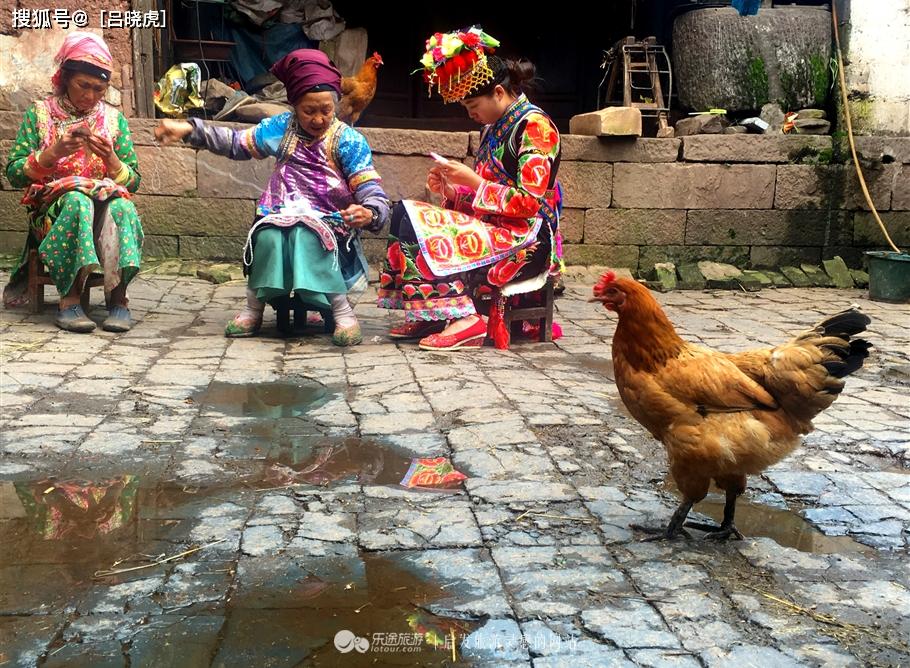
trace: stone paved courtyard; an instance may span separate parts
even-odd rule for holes
[[[130,288],[136,327],[126,335],[65,333],[53,326],[52,312],[2,311],[2,444],[0,470],[0,666],[250,666],[471,665],[484,666],[894,666],[910,664],[910,574],[906,566],[910,522],[910,307],[869,302],[860,291],[677,292],[658,296],[685,338],[729,350],[775,343],[854,302],[872,317],[873,355],[795,454],[751,483],[736,522],[748,538],[724,544],[687,539],[669,544],[638,543],[628,523],[666,520],[675,505],[662,448],[623,410],[613,380],[609,353],[614,317],[586,301],[593,277],[578,275],[556,307],[565,336],[556,342],[452,355],[428,353],[384,338],[391,319],[365,299],[357,309],[365,329],[364,345],[340,351],[315,330],[303,338],[278,339],[271,313],[262,338],[225,340],[222,327],[240,302],[243,286],[144,273]],[[412,457],[447,456],[469,479],[455,492],[408,490],[398,485]],[[696,509],[718,519],[723,500],[716,493]]]

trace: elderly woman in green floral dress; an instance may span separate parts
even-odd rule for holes
[[[143,234],[139,218],[130,196],[139,187],[138,163],[125,117],[116,109],[103,101],[114,65],[109,48],[99,36],[85,32],[70,33],[57,55],[59,69],[52,79],[54,94],[28,108],[9,156],[5,174],[13,186],[27,188],[23,199],[31,226],[23,256],[3,294],[6,307],[26,303],[27,252],[35,246],[60,295],[56,324],[63,329],[76,332],[91,332],[96,326],[80,307],[80,294],[90,272],[102,272],[109,313],[102,326],[106,331],[121,332],[129,330],[132,324],[125,287],[140,267]]]

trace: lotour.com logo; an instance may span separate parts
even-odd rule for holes
[[[354,650],[361,654],[365,653],[369,650],[370,642],[365,638],[356,636],[354,633],[348,630],[342,630],[337,632],[334,638],[334,644],[337,650],[342,653],[347,653]]]

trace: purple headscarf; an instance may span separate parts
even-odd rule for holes
[[[288,99],[291,104],[296,104],[303,95],[318,87],[322,90],[333,90],[341,95],[341,74],[325,53],[314,49],[299,49],[289,53],[271,67],[271,72],[286,86]]]

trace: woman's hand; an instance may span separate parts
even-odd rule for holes
[[[40,166],[46,168],[51,168],[55,166],[58,161],[72,154],[86,146],[87,142],[84,135],[77,133],[73,133],[74,128],[70,128],[52,145],[41,153],[38,161]]]
[[[370,224],[373,218],[373,212],[369,209],[363,206],[357,204],[353,204],[345,209],[339,211],[343,220],[348,227],[357,228],[362,228]]]
[[[453,185],[461,185],[466,186],[475,191],[482,185],[483,181],[482,177],[476,173],[473,169],[462,163],[452,160],[444,165],[440,165],[431,169],[438,169],[445,181]]]
[[[154,134],[157,140],[163,144],[166,145],[181,141],[192,132],[193,127],[188,121],[163,119],[155,129]]]
[[[108,174],[112,176],[117,174],[121,167],[121,162],[115,151],[111,141],[108,139],[94,134],[87,137],[87,148],[101,158],[105,165]]]
[[[428,172],[426,184],[426,188],[431,192],[445,196],[448,199],[453,200],[457,195],[455,190],[446,180],[441,170],[441,167],[432,167]]]

